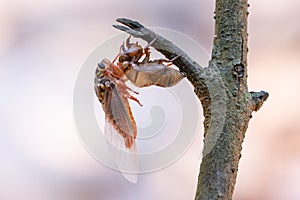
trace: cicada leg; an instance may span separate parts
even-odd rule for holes
[[[148,63],[150,60],[150,48],[148,47],[144,49],[145,57],[141,63],[144,64],[144,63]]]
[[[150,61],[150,46],[157,40],[157,36],[156,34],[155,38],[144,47],[144,51],[145,57],[141,63],[146,63]]]
[[[112,63],[116,63],[115,62],[120,55],[121,52],[119,52],[113,60]],[[120,51],[121,51],[121,50],[120,49]]]
[[[126,52],[126,47],[125,49],[124,41],[123,43],[120,47],[120,53],[121,51]]]
[[[138,99],[134,97],[131,95],[130,94],[127,90],[129,90],[135,93],[136,94],[137,94],[139,93],[135,91],[128,87],[124,82],[117,80],[116,79],[116,84],[118,84],[118,85],[122,90],[122,92],[125,98],[128,98],[136,102],[141,106],[143,106]]]
[[[122,46],[121,44],[119,53],[121,54],[122,51],[123,53],[127,52],[127,50],[130,46],[130,41],[131,35],[129,35],[129,36],[126,40],[126,42],[123,41]],[[126,48],[125,46],[126,44]]]
[[[145,49],[150,47],[157,39],[157,35],[155,35],[155,38],[144,47]]]
[[[131,35],[129,35],[129,36],[126,40],[126,47],[129,48],[130,47],[130,43]]]
[[[136,91],[127,86],[126,87],[127,89],[132,92],[138,95],[140,93]]]
[[[123,81],[116,80],[117,83],[122,85],[122,87],[127,89],[132,92],[138,95],[140,93],[136,91],[126,85],[125,83],[128,79],[126,76],[121,79]]]
[[[137,102],[141,107],[143,106],[139,101],[138,99],[129,94],[130,95],[126,95],[124,96],[132,100]]]
[[[177,55],[177,56],[171,59],[172,60],[166,59],[160,59],[152,61],[154,63],[163,64],[165,62],[166,63],[170,63],[165,65],[168,66],[174,65],[173,64],[173,63],[176,59],[180,57],[180,55]]]

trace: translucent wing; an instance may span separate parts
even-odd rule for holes
[[[137,174],[133,174],[129,172],[138,172],[138,163],[136,146],[135,142],[136,132],[136,125],[130,109],[129,103],[127,99],[124,94],[128,91],[123,88],[122,84],[111,83],[110,86],[106,90],[104,95],[103,108],[106,116],[105,135],[109,146],[113,156],[120,170],[127,180],[134,183],[137,181]]]
[[[128,93],[126,86],[124,83],[120,83],[116,84],[111,82],[110,86],[106,89],[104,97],[103,109],[104,109],[108,122],[112,124],[115,129],[123,136],[127,148],[130,148],[132,141],[135,139],[136,135],[136,124],[133,117],[127,97],[125,97]]]
[[[107,121],[105,125],[105,131],[104,129],[106,140],[107,138],[107,143],[112,153],[112,155],[119,169],[123,175],[128,181],[132,183],[136,183],[138,178],[138,162],[137,151],[135,141],[133,143],[131,147],[130,148],[126,148],[125,144],[124,139],[113,127],[113,126]]]

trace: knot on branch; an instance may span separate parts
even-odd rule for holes
[[[251,98],[251,110],[254,111],[258,111],[269,96],[269,93],[264,91],[259,91],[261,92],[250,92]]]
[[[242,79],[244,77],[245,69],[244,65],[241,63],[240,64],[236,64],[234,67],[234,72],[235,76],[239,79]]]

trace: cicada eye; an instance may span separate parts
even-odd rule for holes
[[[105,69],[105,65],[104,65],[103,61],[102,61],[98,63],[99,68],[104,69]]]

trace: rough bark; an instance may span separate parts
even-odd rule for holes
[[[187,77],[189,81],[193,84],[195,92],[202,104],[205,119],[204,124],[205,134],[203,156],[198,179],[198,183],[195,200],[201,200],[222,199],[227,200],[232,199],[233,192],[237,174],[239,160],[241,156],[242,144],[252,112],[257,111],[268,97],[268,93],[263,91],[259,92],[249,92],[247,84],[247,7],[248,7],[247,0],[216,0],[216,19],[214,45],[212,53],[212,57],[208,67],[203,68],[189,57],[186,53],[181,50],[171,42],[155,33],[138,22],[122,18],[116,20],[126,26],[114,25],[114,27],[130,34],[135,37],[142,39],[150,43],[156,37],[155,41],[151,46],[162,53],[170,60],[177,55],[181,56],[173,62]]]

